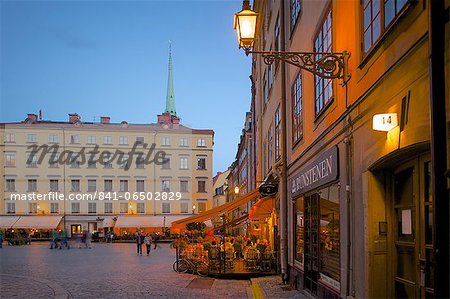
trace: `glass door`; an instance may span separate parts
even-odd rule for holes
[[[394,172],[393,189],[394,187],[393,197],[394,242],[394,289],[396,298],[426,298],[433,297],[433,251],[432,228],[432,210],[430,163],[428,157],[423,157],[407,163]]]
[[[315,193],[305,197],[305,206],[304,229],[304,262],[305,278],[304,287],[314,294],[317,294],[317,283],[319,276],[319,226],[318,228],[319,220],[319,195]]]

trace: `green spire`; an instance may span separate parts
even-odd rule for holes
[[[167,94],[166,99],[166,108],[165,112],[169,112],[172,116],[176,116],[175,101],[174,89],[173,84],[172,63],[171,43],[170,45],[169,43],[169,55],[168,76]]]

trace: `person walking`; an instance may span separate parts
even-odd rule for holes
[[[156,250],[157,246],[157,237],[159,237],[155,234],[153,234],[153,237],[152,237],[154,245],[154,250]]]
[[[138,255],[142,255],[142,251],[143,237],[140,231],[138,231],[135,236],[135,238],[137,246],[137,253]]]
[[[85,234],[85,248],[91,249],[92,248],[91,246],[92,236],[92,232],[88,231],[86,231]]]
[[[55,248],[56,250],[57,245],[56,241],[57,237],[57,234],[55,230],[52,230],[51,235],[51,244],[50,249],[51,249]]]
[[[63,230],[61,234],[61,240],[59,249],[62,249],[63,245],[68,249],[70,249],[68,242],[68,238],[67,231],[65,230]]]
[[[147,257],[150,253],[152,238],[150,234],[147,234],[144,239],[144,243],[145,243],[146,247]]]
[[[0,248],[2,248],[3,238],[3,233],[0,229]]]

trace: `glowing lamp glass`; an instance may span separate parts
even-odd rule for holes
[[[377,114],[373,116],[373,130],[380,131],[388,132],[394,128],[398,126],[398,120],[397,113],[388,113],[384,114]]]
[[[239,45],[239,48],[251,48],[254,44],[256,28],[256,24],[258,13],[248,9],[245,9],[235,14],[234,19],[234,28],[236,31],[237,36]]]

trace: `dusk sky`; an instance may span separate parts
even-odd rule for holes
[[[0,1],[1,17],[0,122],[12,122],[25,120],[27,113],[38,113],[41,109],[44,119],[66,121],[69,113],[79,113],[84,121],[98,120],[100,116],[110,116],[112,122],[147,123],[156,123],[156,115],[162,113],[165,108],[169,39],[172,43],[174,81],[177,112],[183,123],[198,129],[213,129],[215,133],[214,160],[214,172],[226,169],[234,159],[245,118],[245,113],[250,107],[250,87],[251,59],[238,49],[233,24],[233,14],[241,9],[242,1],[227,1]]]

